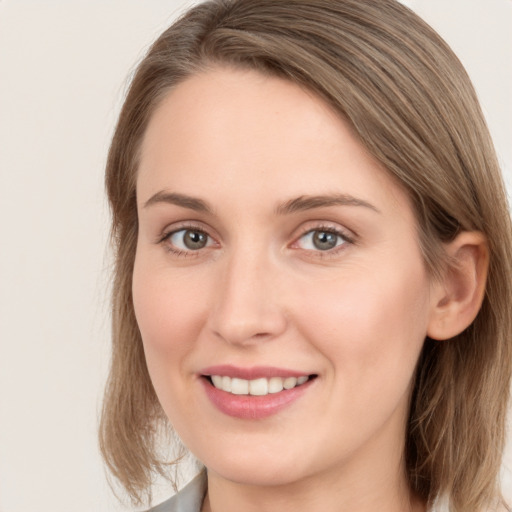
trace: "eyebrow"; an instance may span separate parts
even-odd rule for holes
[[[364,207],[378,213],[381,213],[375,206],[368,202],[346,194],[334,194],[330,195],[302,196],[287,201],[276,208],[276,213],[280,215],[285,215],[324,207],[337,206],[353,206]],[[162,190],[149,198],[143,205],[144,208],[157,204],[172,204],[184,208],[204,213],[211,214],[214,212],[207,202],[201,199],[183,194],[170,192]]]
[[[158,192],[152,196],[144,203],[143,207],[146,208],[153,205],[161,203],[171,204],[203,213],[212,213],[212,210],[208,203],[203,200],[183,194],[167,192],[165,190]]]
[[[377,213],[381,213],[375,206],[368,202],[346,194],[334,194],[330,195],[302,196],[288,201],[277,207],[276,212],[281,215],[294,213],[318,208],[334,206],[355,206],[367,208]]]

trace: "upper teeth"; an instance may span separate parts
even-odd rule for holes
[[[298,385],[304,384],[308,380],[308,376],[281,378],[283,377],[261,378],[252,380],[248,380],[237,378],[232,378],[228,376],[212,375],[211,378],[214,386],[218,389],[238,395],[254,395],[263,396],[272,393],[276,393],[286,389],[290,389]]]

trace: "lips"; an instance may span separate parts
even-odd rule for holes
[[[297,400],[304,394],[316,377],[316,374],[307,374],[291,370],[267,367],[240,368],[227,365],[205,368],[201,373],[202,380],[207,396],[220,411],[227,415],[243,419],[261,419],[277,413]]]

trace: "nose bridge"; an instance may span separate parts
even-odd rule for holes
[[[249,343],[264,339],[270,339],[280,334],[286,328],[286,321],[283,309],[279,303],[278,289],[276,285],[278,280],[278,271],[267,250],[252,245],[232,250],[223,262],[223,267],[220,276],[214,306],[211,312],[211,327],[215,334],[230,343],[237,344]]]

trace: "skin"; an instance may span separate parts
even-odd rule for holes
[[[185,444],[208,468],[208,493],[202,511],[393,511],[426,510],[408,489],[402,457],[411,382],[422,344],[436,314],[441,286],[431,282],[419,250],[416,222],[407,195],[368,154],[348,127],[323,101],[290,82],[237,70],[213,69],[188,79],[170,92],[153,115],[143,141],[137,186],[139,234],[133,280],[134,303],[150,375],[163,409]],[[200,375],[201,368],[216,364],[278,366],[318,376],[298,400],[274,416],[258,420],[234,418],[221,413],[207,398]],[[343,195],[356,199],[360,204],[331,204],[289,212],[277,211],[298,197]],[[306,234],[315,230],[335,232],[336,248],[320,251]],[[182,234],[185,228],[207,234],[207,246],[195,251],[184,246]],[[194,203],[177,205],[161,198],[168,193],[186,195],[206,202],[211,211],[199,211]]]

